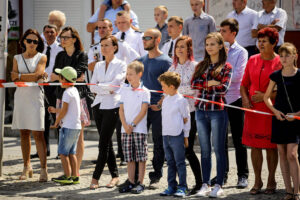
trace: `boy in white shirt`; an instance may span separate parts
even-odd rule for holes
[[[58,155],[60,155],[61,160],[64,171],[64,175],[57,178],[51,179],[55,182],[63,184],[75,184],[79,183],[79,173],[77,170],[77,164],[76,151],[77,143],[81,128],[80,113],[80,97],[77,89],[72,85],[63,85],[60,87],[65,88],[62,99],[63,104],[61,109],[56,109],[53,107],[48,108],[49,112],[55,113],[59,113],[56,119],[54,126],[57,128],[61,120],[62,123],[59,135]],[[55,72],[59,74],[59,79],[60,83],[75,83],[77,78],[77,74],[76,70],[71,67],[67,66],[62,69],[55,69]]]
[[[190,128],[190,114],[188,101],[177,91],[181,81],[179,73],[168,71],[160,75],[158,79],[162,86],[163,91],[166,95],[162,103],[162,126],[163,144],[168,167],[168,188],[163,192],[159,194],[162,196],[169,196],[173,195],[177,197],[185,197],[187,193],[186,173],[185,154],[185,150],[188,146],[188,140]],[[179,184],[177,183],[176,178],[176,173],[178,173],[179,180]]]
[[[128,65],[126,77],[129,83],[129,84],[123,86],[120,92],[121,97],[120,102],[120,107],[119,111],[120,119],[122,123],[122,147],[124,154],[124,158],[127,163],[128,176],[128,180],[119,190],[120,193],[131,192],[135,194],[139,194],[143,192],[146,186],[143,184],[145,173],[148,150],[147,147],[147,114],[148,106],[150,103],[150,91],[144,87],[140,80],[142,76],[144,70],[144,66],[141,62],[135,61]],[[139,172],[138,181],[135,185],[135,172],[136,162],[138,162],[138,170]]]

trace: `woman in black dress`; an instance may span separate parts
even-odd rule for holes
[[[280,60],[282,64],[282,69],[274,72],[270,76],[270,82],[264,97],[264,100],[266,104],[274,114],[272,121],[272,133],[271,142],[277,144],[280,158],[280,165],[286,189],[286,195],[283,199],[299,199],[299,165],[297,152],[299,143],[300,121],[294,120],[293,115],[300,115],[300,95],[299,91],[300,79],[300,69],[297,68],[297,51],[294,45],[290,43],[285,43],[279,48]],[[272,102],[270,97],[273,90],[277,87],[277,93],[274,104]],[[293,182],[293,189],[291,185],[291,177]]]

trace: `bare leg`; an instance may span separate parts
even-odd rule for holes
[[[77,176],[77,172],[78,174],[77,169],[77,158],[74,154],[70,154],[69,156],[71,168],[72,174],[72,176]]]
[[[146,162],[139,162],[139,181],[142,185],[143,183],[146,170]]]
[[[62,162],[62,166],[64,171],[64,175],[67,177],[70,177],[71,175],[71,169],[69,156],[66,156],[62,154],[60,154],[61,162]]]
[[[261,188],[261,187],[263,184],[261,177],[261,175],[263,160],[262,149],[256,148],[252,148],[251,151],[251,158],[254,171],[255,175],[255,182],[253,188],[257,189]]]
[[[135,183],[135,162],[128,162],[127,164],[128,178],[131,183]]]
[[[36,148],[39,156],[41,167],[42,168],[46,168],[47,159],[46,156],[46,145],[44,137],[44,133],[41,131],[32,131],[35,141],[36,145]]]
[[[82,160],[84,153],[84,126],[82,122],[81,126],[82,124],[82,129],[81,129],[77,144],[76,154],[77,160],[77,175],[78,177],[80,173],[79,172],[81,166]]]
[[[280,162],[280,166],[284,182],[286,188],[286,192],[290,193],[294,193],[293,192],[291,184],[290,171],[288,162],[287,157],[287,145],[283,144],[278,144],[277,147],[278,147]]]
[[[24,167],[29,167],[30,165],[30,157],[31,145],[30,130],[20,130],[21,136],[21,147],[24,164]]]
[[[272,188],[276,188],[276,185],[275,174],[278,163],[278,153],[277,149],[266,149],[267,157],[267,162],[269,174],[268,179],[267,188],[274,189]]]
[[[289,166],[290,172],[291,177],[292,177],[294,189],[294,194],[298,194],[299,192],[299,169],[298,152],[298,144],[291,143],[293,144],[287,144],[287,158]]]

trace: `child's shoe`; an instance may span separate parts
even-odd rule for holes
[[[143,192],[145,189],[145,185],[144,185],[139,182],[138,182],[135,187],[131,190],[131,193],[135,194],[139,194]]]
[[[197,192],[196,196],[203,197],[209,196],[208,195],[211,191],[210,187],[205,183],[203,183],[201,189]]]
[[[178,188],[176,192],[175,194],[174,192],[174,196],[177,197],[185,197],[187,194],[187,189],[185,188]]]
[[[175,189],[174,189],[170,187],[168,187],[164,192],[160,193],[160,196],[171,196],[175,194],[176,193]]]
[[[73,184],[73,181],[71,177],[67,177],[64,175],[61,176],[57,178],[54,178],[51,180],[57,183],[64,184],[66,185]]]
[[[126,181],[123,186],[119,188],[119,192],[122,193],[126,193],[131,191],[135,186],[136,185],[130,182],[131,181]]]

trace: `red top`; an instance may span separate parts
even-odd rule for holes
[[[251,57],[247,63],[245,71],[241,85],[248,89],[249,98],[253,107],[252,109],[267,112],[272,113],[263,101],[258,103],[252,103],[251,98],[255,93],[255,91],[259,91],[265,93],[269,84],[270,79],[269,76],[275,71],[281,69],[281,65],[280,60],[278,54],[273,60],[265,60],[261,59],[260,53]],[[272,116],[270,116],[254,113],[249,112],[245,112],[244,128],[243,131],[242,143],[248,146],[258,148],[276,148],[276,144],[271,143],[272,123]]]

